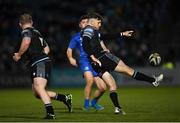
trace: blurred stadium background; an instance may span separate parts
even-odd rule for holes
[[[149,1],[143,0],[81,0],[74,1],[70,0],[23,0],[0,0],[0,80],[0,95],[9,91],[9,88],[26,88],[30,89],[31,80],[25,66],[20,63],[18,64],[14,63],[12,59],[12,54],[15,46],[20,39],[20,29],[18,25],[18,18],[20,14],[27,13],[33,14],[34,26],[43,34],[50,46],[52,52],[51,53],[54,63],[54,69],[53,67],[51,82],[49,86],[53,88],[60,88],[60,90],[65,87],[69,89],[75,87],[81,87],[76,94],[83,98],[82,92],[83,94],[82,88],[84,87],[85,83],[80,72],[77,68],[73,68],[69,63],[65,54],[71,36],[78,31],[78,20],[80,16],[88,12],[94,11],[100,13],[104,18],[102,32],[107,33],[117,32],[132,29],[135,31],[134,38],[122,38],[112,41],[107,41],[106,44],[111,51],[125,61],[129,65],[151,75],[154,74],[164,73],[165,77],[164,81],[162,83],[162,90],[167,87],[167,91],[173,91],[172,88],[180,86],[180,56],[179,58],[180,50],[180,42],[179,44],[180,37],[179,33],[180,23],[180,15],[178,12],[178,0],[153,0]],[[128,86],[149,87],[151,86],[145,83],[140,83],[119,74],[113,73],[114,76],[119,86]],[[148,58],[150,54],[156,52],[157,52],[161,55],[162,61],[160,67],[153,67],[149,65]],[[168,120],[164,119],[166,121],[180,121],[176,116]],[[174,93],[179,97],[179,89],[176,88]],[[78,60],[78,53],[77,51],[75,55]],[[154,121],[147,118],[146,121]],[[0,112],[1,116],[3,117],[3,112]],[[133,119],[129,120],[123,120],[126,121],[133,121]],[[178,110],[175,114],[180,113]],[[78,93],[80,89],[82,93]],[[170,95],[169,99],[174,94]],[[172,102],[177,102],[172,99]],[[177,105],[177,110],[180,109]],[[2,101],[1,104],[4,105]],[[119,121],[118,119],[114,121]],[[159,121],[163,121],[163,119]]]

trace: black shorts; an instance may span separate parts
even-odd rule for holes
[[[38,77],[39,77],[49,80],[50,76],[51,70],[52,65],[50,60],[45,60],[47,61],[42,61],[38,63],[37,63],[31,67],[31,77],[32,79]]]
[[[107,52],[105,53],[98,58],[101,63],[101,68],[104,70],[110,71],[114,71],[120,60],[120,58],[116,57],[116,56],[109,52]]]

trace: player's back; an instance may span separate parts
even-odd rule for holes
[[[22,38],[27,37],[31,39],[31,42],[29,47],[25,54],[29,61],[30,59],[30,62],[33,62],[46,57],[48,56],[44,53],[44,49],[47,45],[47,42],[45,41],[43,37],[39,31],[32,27],[33,28],[27,28],[23,30],[21,34],[22,36]]]

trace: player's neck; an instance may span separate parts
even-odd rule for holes
[[[32,24],[24,24],[22,28],[22,29],[31,28],[32,26]]]

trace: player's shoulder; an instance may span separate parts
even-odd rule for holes
[[[24,37],[32,37],[33,32],[32,28],[28,27],[28,28],[23,29],[21,33],[21,36]]]
[[[89,25],[87,26],[83,29],[84,32],[88,32],[93,33],[94,31],[93,27]]]
[[[95,31],[92,26],[88,26],[90,25],[86,26],[83,30],[82,35],[82,37],[87,37],[92,38],[94,36],[95,32]]]
[[[71,41],[75,41],[80,39],[80,32],[79,32],[75,34],[74,34],[71,39]]]
[[[21,34],[30,33],[32,33],[32,28],[26,28],[22,30]]]
[[[80,36],[80,32],[75,33],[72,37],[73,38],[79,38]]]

